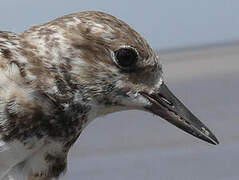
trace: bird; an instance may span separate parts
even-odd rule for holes
[[[0,31],[0,156],[0,180],[48,180],[61,178],[66,170],[68,152],[86,126],[95,119],[114,112],[130,110],[140,110],[148,112],[160,117],[190,134],[202,140],[215,145],[219,143],[216,137],[168,88],[164,79],[162,65],[158,54],[154,51],[143,37],[127,24],[119,19],[107,13],[96,11],[83,11],[64,16],[43,24],[33,26],[21,33]]]

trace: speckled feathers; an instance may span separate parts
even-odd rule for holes
[[[0,155],[0,161],[6,161],[3,166],[0,162],[0,178],[8,178],[16,176],[20,173],[25,174],[24,179],[28,177],[49,178],[57,177],[65,170],[67,153],[71,146],[76,140],[86,125],[95,118],[112,112],[130,109],[142,109],[142,104],[150,103],[137,93],[142,90],[149,91],[159,87],[162,80],[162,70],[157,56],[143,38],[129,26],[120,20],[110,15],[100,12],[89,11],[68,15],[38,26],[34,26],[28,30],[18,35],[10,32],[0,32],[0,133],[2,144],[2,149],[11,149],[11,151],[5,150]],[[124,47],[129,47],[137,51],[138,56],[135,71],[128,73],[121,70],[114,62],[114,51]],[[20,155],[13,158],[10,157],[14,152]]]

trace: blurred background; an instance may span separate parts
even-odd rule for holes
[[[71,180],[75,179],[94,180],[120,180],[124,179],[153,180],[239,180],[239,174],[238,170],[239,164],[239,94],[239,0],[202,0],[198,1],[184,0],[179,1],[165,0],[145,1],[127,0],[115,1],[105,0],[97,1],[89,0],[85,1],[73,0],[43,0],[39,1],[25,0],[9,0],[0,2],[0,30],[13,31],[19,33],[33,25],[43,23],[66,14],[88,10],[97,10],[109,13],[125,21],[138,31],[160,55],[161,60],[164,66],[165,78],[169,87],[197,116],[215,132],[221,144],[217,146],[210,145],[188,135],[161,119],[144,112],[132,111],[116,113],[96,120],[88,126],[70,152],[68,171],[63,179]]]

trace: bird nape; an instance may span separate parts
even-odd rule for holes
[[[66,169],[68,151],[77,139],[84,128],[95,118],[118,111],[136,109],[150,112],[159,116],[183,130],[196,137],[212,144],[218,144],[218,141],[211,131],[190,112],[172,93],[167,87],[163,79],[162,66],[157,55],[143,38],[127,24],[116,18],[102,12],[88,11],[64,16],[47,23],[35,26],[19,34],[4,31],[0,31],[0,99],[1,103],[0,110],[0,179],[51,179],[58,178]]]

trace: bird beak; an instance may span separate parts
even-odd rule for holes
[[[214,145],[219,144],[219,142],[213,133],[196,117],[185,107],[183,103],[180,102],[168,88],[164,83],[160,86],[160,87],[159,91],[151,94],[148,94],[144,92],[139,93],[142,95],[146,98],[151,102],[151,105],[145,107],[146,109],[147,110],[157,115],[158,115],[179,128],[196,137]]]

